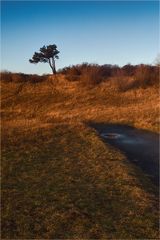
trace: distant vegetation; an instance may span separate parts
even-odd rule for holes
[[[159,65],[155,66],[142,64],[138,65],[132,65],[128,64],[120,68],[118,65],[111,65],[107,64],[103,65],[83,63],[76,65],[70,66],[59,70],[58,73],[64,75],[67,80],[72,82],[77,81],[83,86],[88,86],[93,87],[101,83],[106,81],[110,81],[115,84],[120,91],[126,91],[130,89],[142,87],[143,88],[149,87],[159,83]],[[1,79],[6,81],[23,82],[25,81],[34,83],[44,81],[48,79],[50,75],[49,74],[41,76],[34,74],[13,73],[9,72],[1,72]]]
[[[158,66],[154,66],[142,64],[138,65],[132,65],[128,64],[122,67],[120,67],[117,65],[112,65],[108,64],[102,65],[83,63],[83,64],[71,66],[59,70],[59,72],[65,74],[67,79],[70,81],[79,81],[83,82],[84,85],[91,85],[93,86],[98,84],[104,81],[109,80],[115,81],[119,89],[125,91],[132,88],[141,87],[145,87],[153,85],[159,81],[159,68]]]
[[[50,75],[49,74],[45,74],[41,76],[36,74],[30,74],[18,73],[14,73],[6,71],[2,71],[4,72],[1,72],[1,80],[7,82],[20,82],[18,83],[22,82],[22,83],[24,82],[37,83],[45,81],[49,78]]]

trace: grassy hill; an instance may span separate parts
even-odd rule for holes
[[[53,239],[57,238],[68,239],[158,239],[158,210],[157,189],[143,173],[126,159],[124,155],[114,148],[103,143],[94,130],[87,125],[88,122],[123,123],[137,127],[158,132],[159,124],[159,98],[158,85],[156,84],[144,88],[140,87],[131,89],[127,91],[121,91],[113,78],[94,86],[86,86],[78,81],[68,81],[64,74],[58,74],[56,78],[49,76],[43,78],[39,81],[24,81],[20,76],[11,81],[2,78],[1,83],[2,102],[1,106],[2,116],[2,199],[2,239]]]

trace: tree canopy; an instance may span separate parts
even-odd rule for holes
[[[33,56],[32,55],[32,59],[29,59],[29,62],[32,63],[36,64],[40,62],[44,63],[48,63],[52,70],[53,74],[57,73],[56,72],[55,61],[55,59],[59,59],[59,58],[58,54],[61,53],[57,50],[57,46],[54,44],[52,45],[45,46],[45,45],[41,48],[40,48],[39,52],[35,52]]]

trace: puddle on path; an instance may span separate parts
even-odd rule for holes
[[[144,144],[145,142],[145,140],[144,139],[135,137],[136,136],[131,136],[123,134],[115,133],[115,132],[113,133],[103,132],[99,135],[103,138],[111,140],[117,140],[123,142],[123,144]]]

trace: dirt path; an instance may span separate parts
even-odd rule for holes
[[[100,135],[103,140],[119,149],[123,152],[124,152],[128,159],[137,165],[143,170],[145,174],[149,175],[154,184],[158,185],[159,181],[159,134],[144,130],[140,130],[135,128],[124,125],[120,125],[104,124],[95,123],[90,125],[94,128],[95,128]]]

